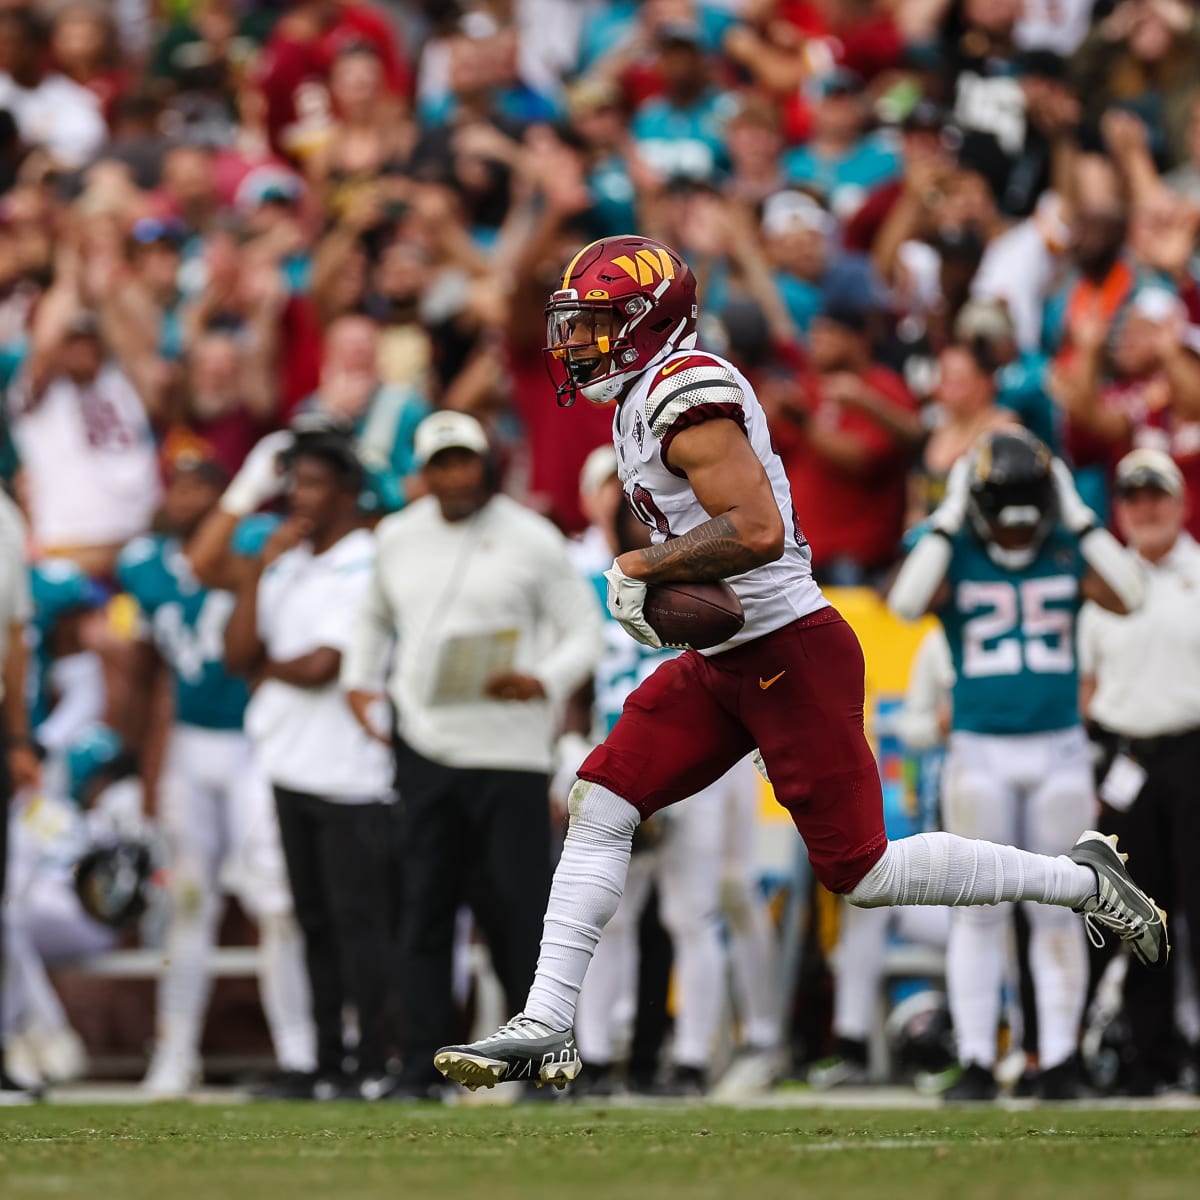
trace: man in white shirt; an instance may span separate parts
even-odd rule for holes
[[[397,777],[402,796],[406,934],[405,1091],[424,1096],[441,1081],[430,1066],[433,1053],[452,1031],[451,962],[456,912],[468,903],[489,942],[493,963],[511,1003],[523,996],[533,978],[550,878],[549,775],[559,707],[593,670],[604,643],[598,598],[571,565],[565,539],[548,521],[496,491],[494,463],[482,425],[466,414],[440,411],[425,419],[416,432],[415,453],[430,494],[382,522],[377,531],[377,560],[372,583],[343,662],[341,682],[362,725],[382,735],[372,715],[392,639],[398,646],[387,687],[398,718]]]
[[[348,709],[336,683],[350,631],[371,581],[375,547],[371,534],[359,525],[356,502],[364,476],[348,434],[335,427],[310,427],[298,432],[282,459],[287,478],[288,515],[242,583],[225,632],[226,668],[257,681],[245,718],[259,766],[274,787],[281,836],[297,920],[304,934],[317,1040],[317,1099],[346,1095],[374,1101],[390,1093],[385,1015],[391,901],[388,884],[388,854],[393,843],[392,766],[386,746],[365,734]],[[344,1078],[343,1007],[357,1010],[356,1074]]]
[[[44,147],[62,168],[80,169],[105,143],[107,132],[99,101],[89,90],[60,73],[46,69],[48,56],[40,42],[34,17],[23,7],[12,7],[0,14],[0,24],[7,35],[10,59],[0,71],[0,107],[13,113],[23,141],[30,145]]]
[[[1200,808],[1196,788],[1200,773],[1200,547],[1183,529],[1188,502],[1180,469],[1165,452],[1140,448],[1122,458],[1115,476],[1115,516],[1120,532],[1138,556],[1147,583],[1144,607],[1128,617],[1116,617],[1089,603],[1081,613],[1079,631],[1082,702],[1093,740],[1104,750],[1098,773],[1102,809],[1098,829],[1120,836],[1121,849],[1137,856],[1142,879],[1161,903],[1185,915],[1191,963],[1200,963],[1200,879],[1189,856],[1200,835]],[[1134,1054],[1125,1088],[1131,1094],[1152,1094],[1176,1081],[1179,1069],[1174,1019],[1174,970],[1156,975],[1131,970],[1126,977],[1124,1001]]]
[[[30,362],[11,387],[8,398],[13,434],[24,468],[28,488],[31,525],[36,542],[49,554],[73,559],[88,574],[101,578],[112,574],[121,546],[149,527],[160,493],[157,455],[143,398],[118,362],[109,358],[99,319],[90,311],[78,309],[60,321],[54,319],[59,305],[47,299],[36,321]]]

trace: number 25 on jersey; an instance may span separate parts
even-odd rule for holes
[[[1069,574],[1013,581],[963,581],[956,589],[955,604],[962,617],[962,674],[968,678],[1019,675],[1023,670],[1037,674],[1068,674],[1075,669],[1074,644],[1074,618],[1078,596],[1078,580]]]

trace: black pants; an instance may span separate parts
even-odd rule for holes
[[[437,1048],[459,1037],[452,1006],[452,957],[456,912],[464,904],[470,907],[488,943],[494,967],[513,1013],[523,1004],[534,975],[550,881],[550,837],[547,775],[538,772],[451,768],[429,761],[401,742],[397,746],[405,898],[403,906],[406,977],[404,1078],[415,1083],[438,1079],[431,1062]]]
[[[1188,946],[1193,964],[1200,963],[1200,872],[1194,855],[1200,839],[1200,729],[1180,736],[1125,743],[1110,733],[1092,731],[1107,751],[1101,770],[1124,748],[1148,772],[1143,790],[1130,808],[1121,812],[1102,804],[1100,827],[1103,832],[1118,835],[1122,852],[1128,852],[1133,878],[1172,916],[1185,918]],[[1133,1076],[1143,1082],[1173,1081],[1179,1066],[1175,1043],[1174,1000],[1174,968],[1150,972],[1133,963],[1125,982],[1124,1009],[1130,1028],[1134,1058]],[[1183,930],[1169,927],[1174,942]]]
[[[381,1074],[386,1066],[387,1046],[385,1015],[392,906],[387,875],[394,812],[389,804],[339,804],[321,797],[274,787],[282,843],[298,923],[304,935],[314,1021],[316,1026],[318,1071],[326,1075],[341,1072],[345,1055],[342,1014],[344,1003],[355,1007],[359,1026],[358,1069],[363,1074]]]

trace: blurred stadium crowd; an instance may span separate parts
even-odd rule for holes
[[[612,412],[589,405],[560,409],[542,361],[545,301],[575,249],[596,238],[635,230],[677,247],[701,281],[701,344],[742,368],[766,407],[823,586],[883,590],[906,533],[939,503],[950,468],[984,433],[1021,423],[1072,465],[1081,494],[1105,517],[1117,462],[1134,447],[1167,451],[1195,496],[1200,485],[1200,10],[1183,0],[166,0],[2,0],[0,11],[0,471],[26,526],[16,533],[32,572],[27,726],[9,717],[13,769],[5,1019],[11,1072],[51,1081],[85,1069],[64,1010],[39,968],[120,946],[162,946],[181,910],[203,910],[196,975],[163,990],[151,1091],[176,1095],[194,1084],[207,984],[202,958],[220,918],[216,889],[252,894],[257,886],[209,870],[238,836],[196,828],[142,853],[149,814],[162,815],[172,696],[147,646],[187,685],[221,664],[224,625],[251,571],[296,549],[295,524],[246,530],[252,511],[287,505],[262,478],[263,457],[315,436],[325,460],[361,466],[357,511],[366,526],[436,490],[427,463],[442,448],[472,449],[462,426],[420,450],[417,428],[437,409],[473,415],[487,429],[487,467],[505,493],[558,526],[586,574],[603,568],[620,538],[606,457]],[[818,1083],[867,1079],[866,1045],[897,995],[860,1000],[872,1030],[833,1043],[820,961],[835,940],[836,907],[821,901],[762,945],[762,893],[742,866],[725,880],[740,899],[702,935],[730,943],[744,1085],[763,1086],[835,1051]],[[285,1092],[310,1094],[319,1065],[289,899],[245,899],[276,968],[263,992]],[[629,1085],[701,1092],[722,1072],[677,1052],[666,1086],[657,1070],[671,937],[688,938],[690,896],[646,877],[664,912],[641,920],[643,1017],[633,1038]],[[406,923],[400,898],[377,895],[376,943],[340,958],[347,996],[372,988],[360,956],[388,958],[385,1050],[404,1046]],[[930,984],[892,1024],[891,1068],[938,1076],[954,1057]],[[1099,988],[1084,1042],[1095,1085],[1122,1085],[1119,999]],[[173,721],[226,733],[240,729],[244,699],[225,692]],[[1185,1033],[1132,1090],[1187,1083]],[[455,1028],[483,998],[464,983],[475,935],[459,924]],[[491,945],[502,981],[523,996],[524,958]],[[81,853],[97,868],[85,917],[71,879]],[[240,779],[223,746],[190,748],[215,774]],[[391,807],[375,804],[380,844],[404,839]],[[1021,987],[1013,985],[1006,1038],[1020,1046]],[[637,982],[627,978],[604,1003],[636,1009]],[[406,1095],[428,1095],[431,1081],[405,1061]],[[740,982],[755,975],[771,994],[757,1009]],[[228,604],[187,609],[205,583]],[[713,1039],[716,1008],[686,1033]]]

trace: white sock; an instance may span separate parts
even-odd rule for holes
[[[991,1069],[995,1064],[1001,991],[1005,968],[1006,938],[1011,918],[1011,904],[957,910],[952,915],[946,965],[947,993],[960,1063],[974,1063]]]
[[[677,1065],[705,1069],[710,1059],[725,997],[724,958],[720,944],[715,908],[709,911],[698,908],[690,911],[681,900],[686,899],[686,888],[682,897],[671,895],[664,880],[660,879],[660,912],[673,944],[677,996],[673,1058]]]
[[[1057,1066],[1076,1052],[1086,999],[1088,972],[1088,957],[1084,930],[1079,922],[1060,909],[1031,905],[1027,910],[1031,925],[1029,959],[1034,984],[1038,1019],[1039,1065],[1044,1070]]]
[[[304,940],[293,915],[287,913],[262,916],[259,922],[260,965],[259,974],[260,997],[279,1067],[284,1071],[311,1072],[316,1069],[315,1029],[312,1017],[311,996],[304,954]]]
[[[965,838],[942,832],[920,834],[890,842],[881,858],[847,897],[851,903],[864,907],[892,905],[985,905],[1024,900],[1075,908],[1097,892],[1097,879],[1093,870],[1062,855],[1054,857],[1036,854],[1006,845]]]
[[[630,857],[633,832],[641,820],[636,809],[621,797],[598,785],[577,780],[568,799],[570,824],[549,897],[535,978],[524,1009],[524,1015],[558,1030],[571,1030],[580,988],[603,928],[615,912],[623,890]]]
[[[209,952],[215,941],[221,903],[215,892],[189,879],[176,880],[172,896],[172,911],[167,930],[165,950],[166,963],[157,988],[157,1053],[194,1059],[199,1051],[212,983],[208,967]]]

